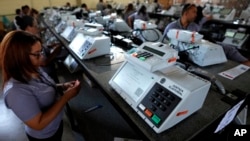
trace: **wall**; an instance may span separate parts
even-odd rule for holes
[[[164,10],[165,9],[167,9],[173,4],[173,0],[158,0],[158,2],[162,5],[163,5]]]
[[[0,15],[10,15],[10,14],[14,15],[16,7],[17,8],[21,8],[19,7],[26,4],[40,11],[41,10],[45,7],[51,6],[50,5],[50,1],[52,6],[61,6],[65,5],[66,2],[70,2],[72,6],[78,5],[81,3],[86,3],[90,9],[95,9],[96,5],[99,0],[0,0],[0,7],[1,5],[0,11]],[[212,2],[216,3],[225,2],[222,4],[224,4],[228,7],[234,7],[244,9],[248,6],[249,2],[249,0],[212,0]],[[181,3],[186,1],[187,2],[193,2],[198,3],[207,1],[205,0],[159,0],[160,3],[165,5],[167,6],[172,3]],[[130,2],[135,1],[136,0],[113,0],[114,1],[114,2],[119,3],[125,4],[125,5]],[[145,0],[139,0],[142,2]],[[148,1],[152,1],[154,0],[150,0]],[[111,0],[108,1],[112,1],[112,0]],[[103,0],[105,1],[107,0]]]
[[[94,9],[96,8],[96,4],[100,1],[98,0],[82,0],[82,3],[86,3],[87,4],[89,8]],[[135,1],[133,0],[109,0],[107,1],[112,1],[118,3],[124,4],[127,5],[129,3]],[[103,0],[105,2],[108,0]],[[141,2],[144,0],[140,0]]]
[[[0,0],[0,7],[1,5],[0,11],[0,15],[13,14],[15,13],[15,9],[20,8],[21,8],[22,5],[26,5],[26,4],[40,11],[41,10],[45,7],[46,7],[50,5],[50,1],[53,6],[62,6],[66,4],[66,2],[70,2],[72,6],[76,4],[76,0]]]
[[[52,6],[62,6],[66,4],[66,2],[70,2],[72,6],[74,6],[80,3],[86,3],[90,9],[95,9],[96,5],[99,0],[0,0],[0,7],[1,5],[0,11],[0,15],[6,15],[13,14],[15,13],[15,9],[19,8],[23,5],[27,5],[26,4],[40,11],[41,10],[45,7],[51,6],[50,5],[50,1]],[[119,3],[126,4],[130,2],[132,2],[132,0],[113,0],[114,2]]]

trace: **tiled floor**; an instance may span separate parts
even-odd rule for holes
[[[0,141],[15,141],[19,140],[21,141],[25,141],[27,140],[23,127],[23,123],[14,115],[12,111],[6,108],[2,98],[0,100]]]

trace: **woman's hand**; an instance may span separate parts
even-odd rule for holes
[[[60,43],[53,43],[47,46],[47,47],[52,49],[55,48],[62,46],[62,44]]]
[[[69,81],[71,82],[66,82],[62,84],[62,88],[65,90],[66,90],[71,87],[74,86],[75,81]]]
[[[78,80],[74,81],[72,81],[64,83],[63,86],[63,87],[65,90],[63,97],[66,98],[67,102],[69,100],[78,94],[81,88],[80,81]]]

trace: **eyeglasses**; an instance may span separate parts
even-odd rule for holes
[[[34,53],[30,53],[28,54],[34,56],[38,58],[42,55],[44,55],[44,50],[43,48],[40,52]]]

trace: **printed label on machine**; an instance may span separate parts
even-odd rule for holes
[[[138,101],[144,92],[148,89],[150,85],[154,80],[154,75],[153,75],[144,69],[143,69],[139,67],[134,67],[132,64],[128,63],[128,64],[124,66],[122,71],[114,78],[114,82],[118,85],[123,87],[124,90],[126,90],[126,92],[131,98],[133,100],[136,102]]]

